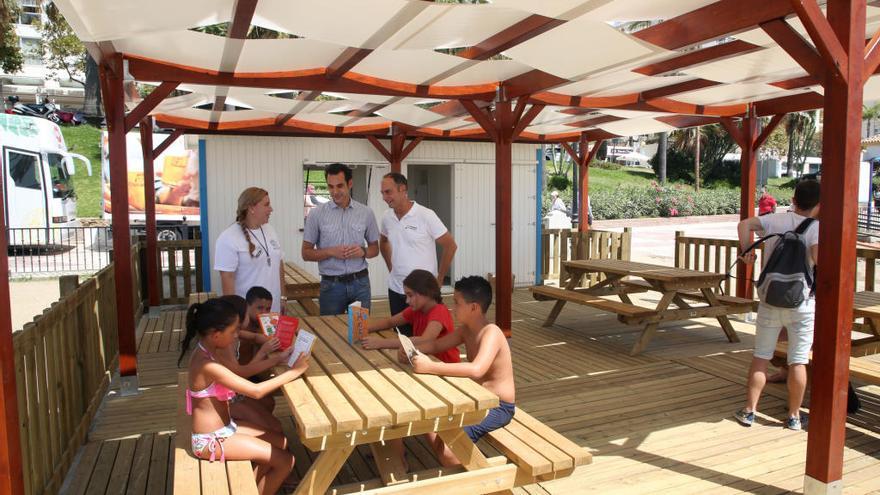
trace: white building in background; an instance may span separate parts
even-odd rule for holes
[[[75,109],[83,107],[84,89],[79,83],[69,80],[67,74],[62,71],[54,74],[46,66],[42,57],[41,46],[41,34],[38,28],[38,23],[46,21],[42,7],[44,0],[18,0],[20,13],[15,23],[15,30],[19,40],[24,62],[21,72],[6,75],[0,68],[0,95],[5,103],[8,95],[17,95],[23,103],[35,103],[47,97],[63,107]]]
[[[346,163],[354,168],[354,199],[371,207],[378,220],[388,207],[381,198],[380,185],[382,176],[390,171],[390,166],[365,138],[323,138],[205,136],[199,145],[206,191],[202,198],[207,204],[207,221],[202,220],[202,237],[207,239],[212,262],[217,235],[234,221],[237,197],[243,189],[250,186],[262,187],[269,192],[274,210],[270,222],[278,232],[286,260],[295,262],[317,275],[317,263],[303,262],[301,252],[304,218],[305,171],[335,162]],[[402,172],[408,177],[410,198],[434,210],[454,236],[458,245],[450,275],[453,281],[468,275],[483,275],[495,271],[495,147],[492,143],[424,141],[403,161]],[[512,267],[517,285],[532,285],[535,279],[536,251],[536,178],[538,145],[514,144],[512,149],[513,193]],[[387,296],[387,268],[379,255],[368,262],[373,296]],[[211,288],[220,288],[219,275],[212,271]]]

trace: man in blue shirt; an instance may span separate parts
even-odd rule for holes
[[[305,261],[318,261],[321,283],[319,300],[321,316],[345,313],[349,304],[359,300],[363,307],[370,308],[371,296],[367,259],[378,255],[379,232],[375,217],[371,209],[351,198],[352,180],[352,169],[343,164],[334,162],[325,169],[327,184],[332,200],[313,209],[307,217],[303,236],[302,257]]]

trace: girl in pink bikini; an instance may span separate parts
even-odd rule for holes
[[[276,493],[294,466],[294,457],[287,450],[287,440],[283,435],[242,420],[237,423],[231,419],[228,402],[238,393],[256,399],[265,397],[281,386],[301,376],[308,367],[308,356],[299,357],[292,368],[264,382],[255,384],[237,375],[217,361],[214,356],[235,343],[240,323],[238,313],[231,303],[217,299],[211,299],[203,303],[190,306],[186,319],[186,334],[182,344],[183,350],[178,363],[197,335],[198,342],[190,358],[189,373],[189,387],[187,391],[187,412],[192,415],[192,452],[196,457],[212,460],[249,460],[255,464],[255,474],[260,493],[266,495]]]

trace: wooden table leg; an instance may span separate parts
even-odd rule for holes
[[[315,460],[299,483],[295,492],[295,495],[307,494],[312,495],[325,493],[354,449],[353,445],[337,449],[333,449],[322,451]]]
[[[375,463],[383,483],[386,486],[408,481],[408,473],[403,461],[400,457],[398,452],[392,447],[392,442],[390,441],[383,444],[381,442],[371,443],[370,448]]]
[[[552,326],[567,302],[563,300],[558,300],[555,304],[542,326],[547,327]],[[572,276],[564,288],[566,290],[572,290],[577,286],[578,281],[576,276]],[[582,273],[580,271],[572,273]]]
[[[471,471],[491,467],[491,464],[477,446],[470,438],[463,429],[454,429],[439,431],[438,435],[455,455],[462,464],[466,471]],[[490,495],[505,495],[512,494],[512,490],[504,490],[502,491],[494,492]]]
[[[722,328],[730,343],[739,343],[740,340],[726,315],[720,315],[716,317]],[[701,292],[710,306],[721,306],[723,305],[717,298],[714,292],[711,288],[701,288]]]
[[[658,322],[653,322],[647,324],[639,338],[634,345],[630,353],[631,356],[635,356],[641,353],[646,347],[652,338],[659,324]],[[654,311],[659,313],[665,311],[677,294],[675,290],[664,292]]]

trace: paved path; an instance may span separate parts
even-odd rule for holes
[[[631,226],[633,230],[631,256],[634,261],[674,266],[674,240],[676,231],[682,231],[691,236],[713,238],[722,238],[735,239],[737,220],[735,214],[718,217],[696,217],[693,223],[682,221],[687,219],[674,219],[677,221],[666,221],[672,219],[645,219],[649,222],[633,220],[628,225],[619,221],[601,222],[595,222],[594,227],[600,229],[621,232],[625,226]]]
[[[28,281],[10,281],[11,311],[13,331],[20,330],[26,322],[32,321],[34,316],[41,314],[44,309],[48,307],[59,298],[59,288],[57,279],[40,279]]]

